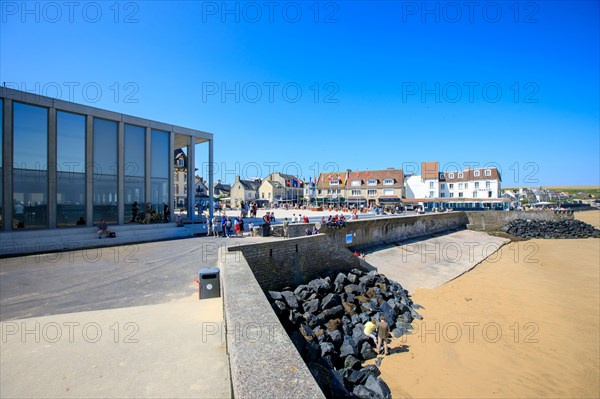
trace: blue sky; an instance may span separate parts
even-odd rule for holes
[[[479,165],[499,166],[504,186],[527,185],[600,185],[600,122],[599,1],[477,2],[471,10],[468,2],[356,1],[198,2],[75,2],[71,9],[62,2],[0,2],[0,7],[0,80],[10,87],[215,133],[216,178],[232,182],[236,174],[265,176],[272,168],[308,178],[322,171],[395,167],[415,170],[422,161],[439,161],[442,169]],[[206,159],[201,151],[197,166],[201,170]]]

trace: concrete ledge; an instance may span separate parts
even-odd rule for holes
[[[179,228],[175,223],[158,223],[149,225],[133,224],[109,226],[110,231],[116,232],[116,237],[98,240],[97,227],[85,227],[54,229],[26,230],[7,232],[0,232],[0,257],[65,251],[80,249],[89,249],[141,243],[191,237],[206,232],[206,225],[188,225]]]
[[[234,257],[220,256],[219,261],[223,284],[223,299],[227,338],[227,349],[229,356],[233,394],[235,398],[325,398],[322,392],[277,318],[247,262],[243,255]]]
[[[469,229],[479,231],[492,231],[496,230],[510,222],[517,219],[544,220],[552,220],[554,221],[574,218],[573,214],[559,214],[552,211],[474,211],[472,212],[465,212],[469,222],[468,227]]]
[[[241,253],[262,290],[277,290],[302,284],[315,278],[350,270],[354,268],[360,268],[359,258],[353,255],[351,251],[335,242],[326,234],[319,234],[310,236],[270,241],[261,243],[230,246],[227,253],[223,257],[233,260],[241,258]]]
[[[429,214],[425,215],[401,217],[391,217],[346,221],[346,228],[334,229],[321,226],[320,232],[327,234],[337,246],[346,247],[359,250],[383,244],[394,243],[410,239],[429,236],[434,234],[467,228],[469,220],[464,212],[450,212],[452,213]]]

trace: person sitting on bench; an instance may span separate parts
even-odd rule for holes
[[[103,234],[107,237],[111,234],[110,233],[108,226],[105,222],[104,219],[101,219],[99,224],[97,234],[98,232],[98,238],[101,239]]]

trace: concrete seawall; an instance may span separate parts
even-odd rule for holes
[[[229,251],[240,251],[261,288],[265,290],[279,290],[285,287],[299,285],[318,277],[336,271],[346,271],[360,267],[360,260],[344,247],[337,245],[328,234],[320,234],[315,236],[301,237],[256,244],[241,245],[229,247]],[[238,256],[234,258],[242,258]]]
[[[468,223],[467,228],[478,231],[494,231],[514,220],[519,219],[552,220],[574,219],[573,214],[558,214],[553,211],[480,211],[476,212],[465,212],[468,219]]]
[[[229,357],[233,397],[238,398],[324,398],[322,392],[276,316],[244,256],[233,256],[219,254],[219,266],[222,272],[223,290],[223,301],[226,329],[227,352]]]
[[[392,218],[370,219],[348,221],[344,229],[330,229],[326,227],[321,227],[321,231],[327,234],[335,244],[341,247],[357,249],[389,243],[393,243],[415,238],[428,236],[434,234],[466,228],[469,221],[464,211],[448,213]]]

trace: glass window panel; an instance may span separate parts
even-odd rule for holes
[[[57,227],[85,226],[85,150],[86,120],[84,116],[76,114],[58,111],[57,118]]]
[[[47,165],[48,143],[48,109],[15,102],[13,106],[13,156],[14,162],[13,185],[13,223],[15,228],[48,228],[48,211],[47,198],[48,192]]]
[[[93,129],[93,158],[94,166],[93,189],[93,224],[100,223],[100,219],[104,219],[106,223],[117,223],[117,145],[118,125],[116,122],[94,118]]]
[[[2,174],[3,168],[3,110],[3,100],[0,99],[0,231],[2,230],[4,225],[3,216],[3,172]]]
[[[125,124],[124,135],[124,152],[125,156],[124,177],[124,217],[125,223],[137,221],[141,222],[144,213],[145,189],[145,128],[137,126]]]
[[[152,129],[151,156],[151,197],[152,209],[158,212],[163,212],[163,206],[169,202],[169,193],[168,186],[170,170],[169,163],[169,133]]]

